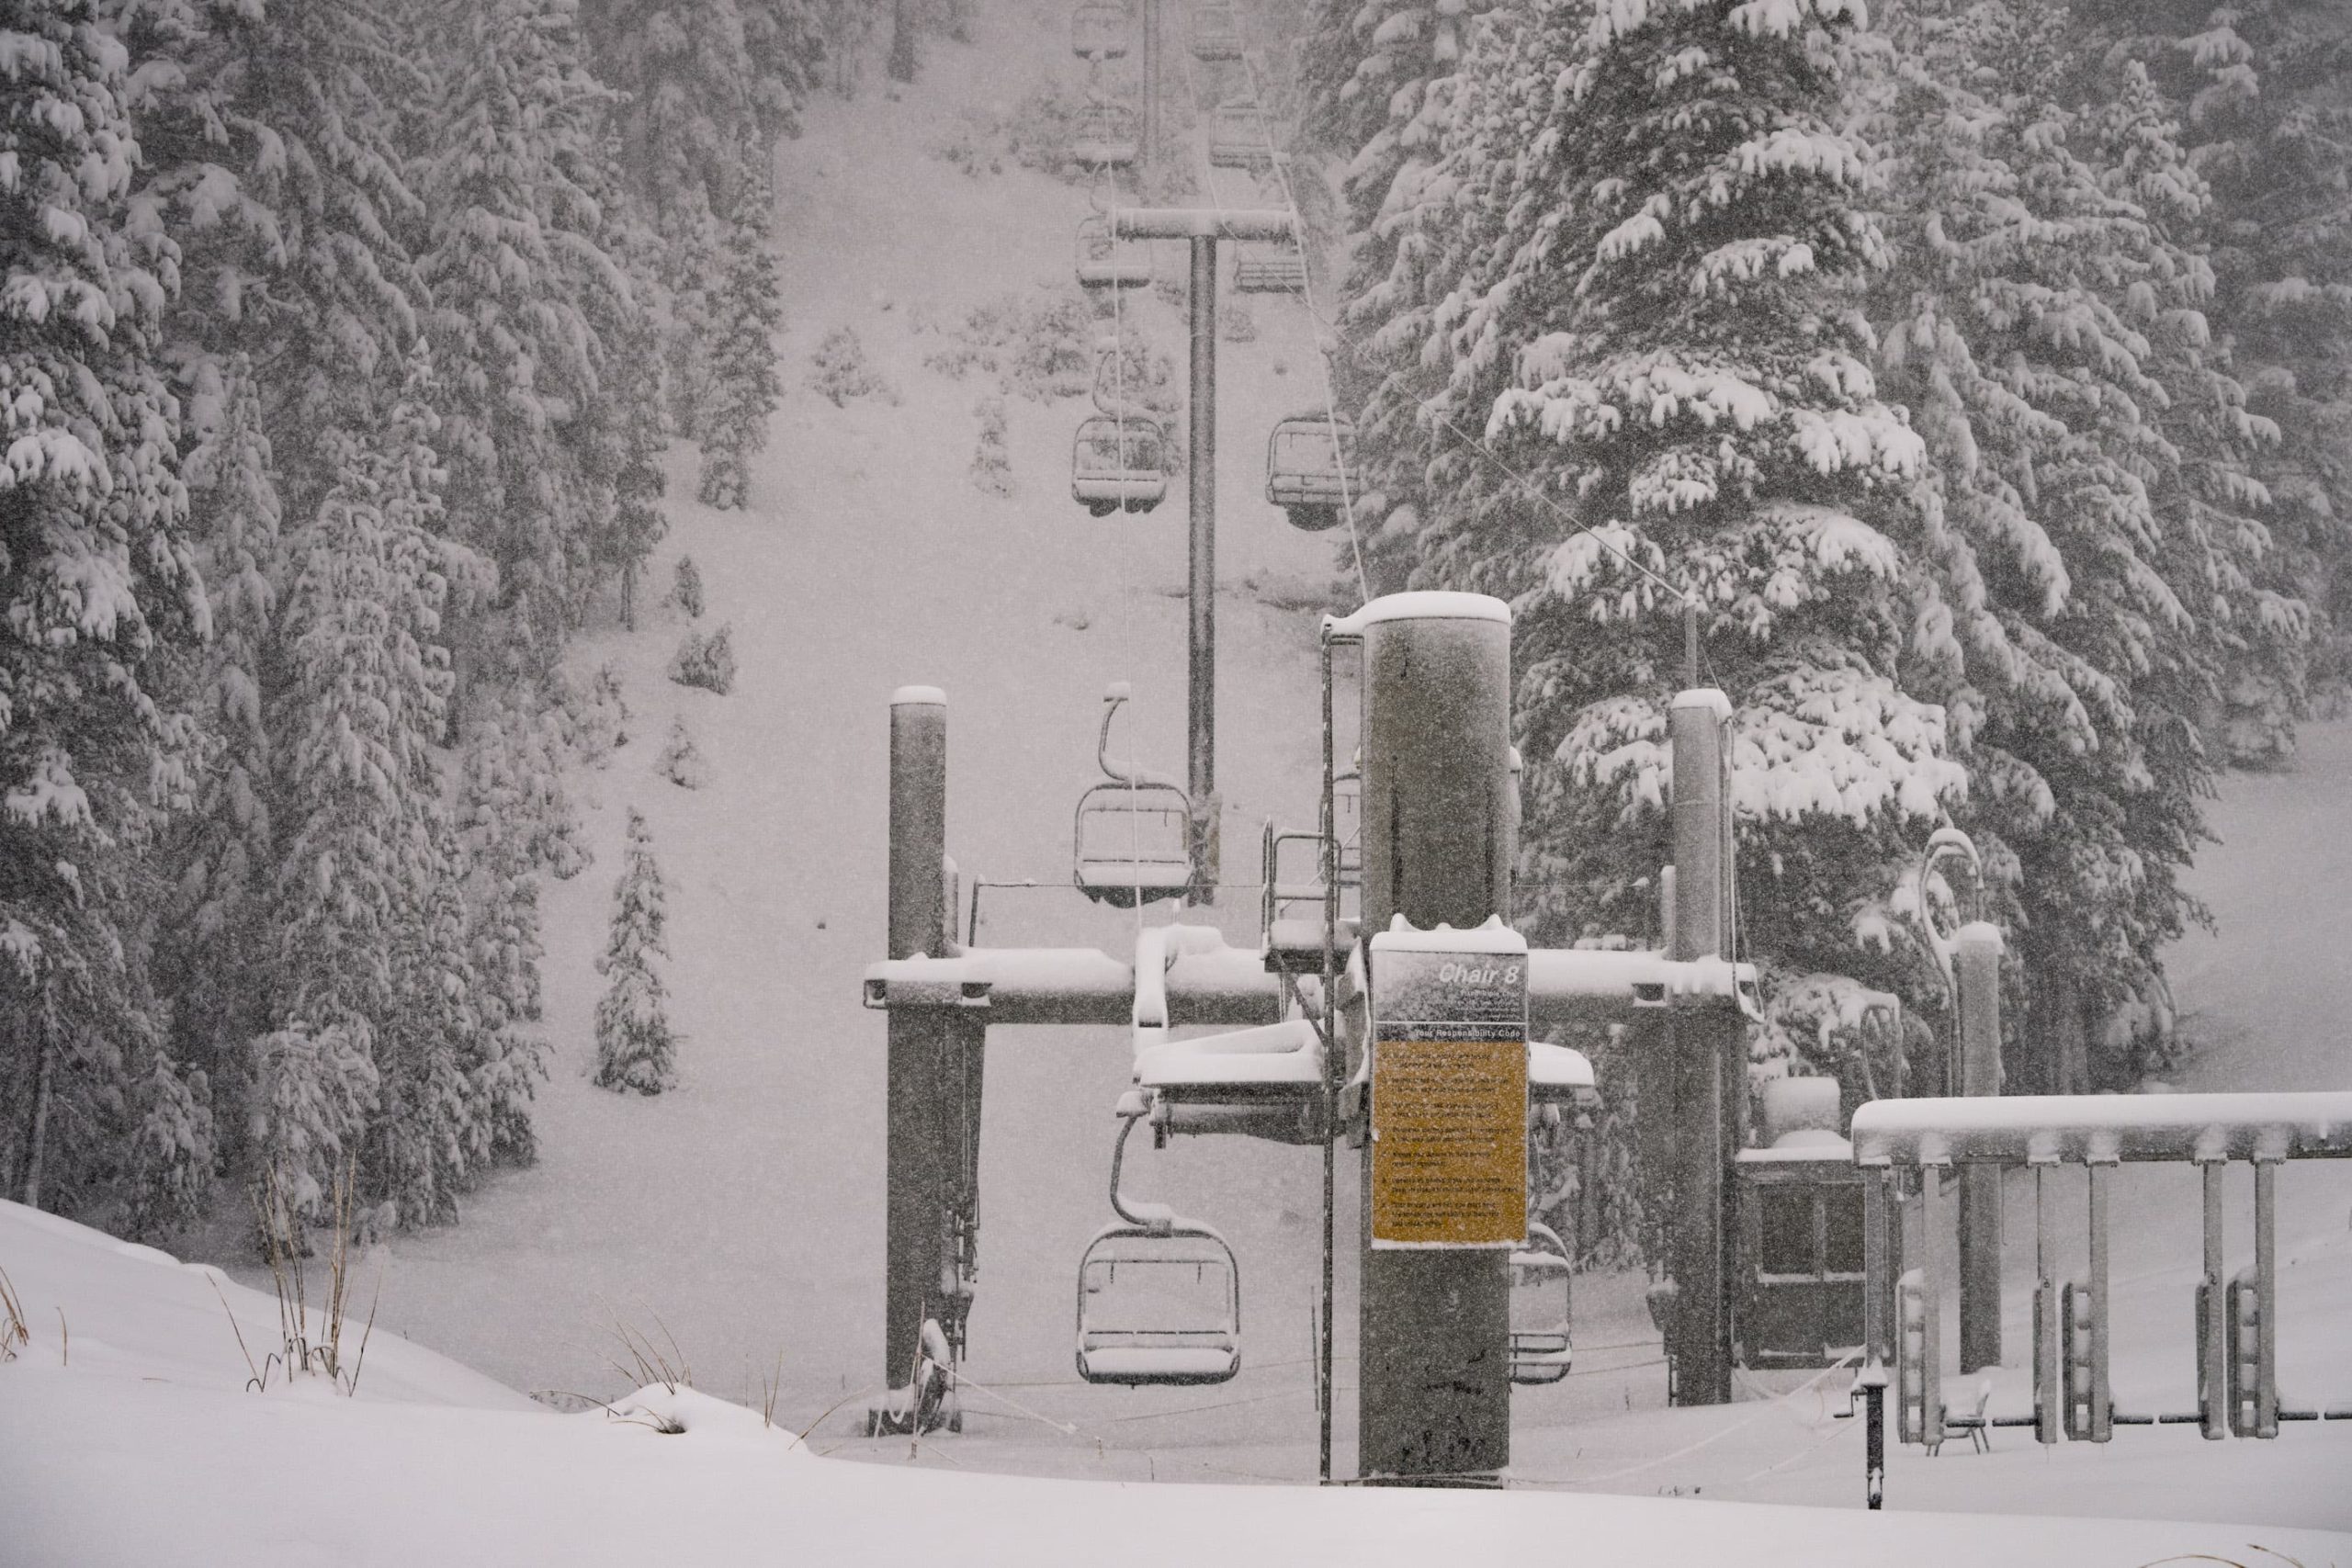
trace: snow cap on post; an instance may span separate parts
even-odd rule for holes
[[[1733,716],[1733,706],[1727,695],[1717,687],[1685,689],[1675,695],[1670,705],[1670,709],[1702,708],[1713,712],[1720,722],[1728,723]]]
[[[1998,927],[1988,921],[1977,920],[1962,925],[1954,935],[1955,949],[1962,953],[1977,950],[1987,950],[1997,959],[2005,953],[2005,941]]]
[[[1324,628],[1326,637],[1346,639],[1359,638],[1373,625],[1401,620],[1470,619],[1511,624],[1511,611],[1502,600],[1488,595],[1448,591],[1416,591],[1385,595],[1371,601],[1348,616],[1326,618]]]
[[[894,690],[889,699],[889,705],[926,705],[943,706],[946,705],[946,698],[943,690],[934,686],[923,685],[906,685]]]

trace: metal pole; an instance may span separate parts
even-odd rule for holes
[[[1996,1164],[1966,1164],[1961,1168],[1959,1239],[1961,1372],[1965,1375],[2001,1364],[2001,1298],[2002,1173]],[[1997,928],[1979,920],[1962,927],[1956,937],[1962,1094],[1968,1096],[1997,1096],[2001,1089],[1999,988],[2003,940]]]
[[[1327,635],[1321,641],[1322,729],[1321,871],[1325,896],[1324,946],[1321,1002],[1324,1026],[1324,1122],[1321,1153],[1322,1205],[1321,1329],[1317,1348],[1319,1391],[1318,1480],[1329,1485],[1333,1474],[1336,1205],[1336,1153],[1340,1073],[1336,1006],[1337,925],[1340,894],[1335,795],[1335,708],[1332,643]]]
[[[1885,1374],[1883,1367],[1877,1370],[1877,1377],[1864,1386],[1866,1415],[1866,1497],[1868,1510],[1880,1511],[1883,1507],[1885,1470],[1884,1415]]]
[[[1920,1229],[1923,1319],[1922,1327],[1920,1443],[1932,1449],[1944,1439],[1943,1405],[1940,1389],[1941,1362],[1940,1356],[1942,1288],[1940,1263],[1945,1225],[1943,1184],[1949,1167],[1924,1164],[1920,1173]]]
[[[2254,1434],[2259,1438],[2274,1438],[2278,1435],[2278,1396],[2277,1371],[2277,1342],[2278,1306],[2276,1251],[2276,1179],[2278,1167],[2277,1161],[2257,1157],[2255,1162],[2255,1220],[2257,1282],[2260,1314],[2257,1330],[2257,1384]]]
[[[884,1386],[893,1391],[908,1387],[919,1359],[922,1324],[933,1314],[941,1278],[945,1153],[942,1126],[941,1023],[933,1010],[893,1008],[888,1015]],[[892,959],[942,953],[947,926],[944,883],[946,705],[944,694],[933,687],[907,687],[893,694],[890,706],[888,943]],[[913,1420],[913,1401],[907,1400],[905,1416]],[[883,1428],[895,1407],[885,1404]]]
[[[2203,1278],[2199,1288],[2199,1387],[2201,1435],[2217,1441],[2228,1436],[2227,1349],[2229,1334],[2223,1238],[2223,1185],[2227,1163],[2217,1156],[2201,1162],[2203,1235]]]
[[[1417,602],[1376,601],[1360,613],[1365,629],[1363,724],[1363,930],[1377,932],[1400,912],[1417,927],[1476,927],[1504,908],[1496,844],[1508,772],[1511,631],[1507,609],[1497,600],[1449,593]],[[1361,1236],[1359,1468],[1364,1479],[1395,1484],[1494,1484],[1510,1461],[1509,1250],[1373,1248],[1367,1201]],[[1372,1147],[1365,1150],[1367,1192]]]
[[[1692,1011],[1671,1016],[1675,1074],[1679,1082],[1673,1145],[1675,1170],[1668,1268],[1677,1285],[1667,1351],[1674,1363],[1673,1401],[1683,1405],[1726,1404],[1732,1398],[1725,1202],[1732,1097],[1745,1095],[1745,1075],[1727,1082],[1745,1035],[1738,1017]],[[1680,961],[1729,956],[1724,892],[1729,872],[1724,820],[1728,808],[1724,740],[1731,708],[1724,694],[1712,689],[1686,691],[1676,697],[1671,711],[1675,897],[1669,955]]]
[[[2036,1440],[2044,1445],[2055,1444],[2061,1439],[2063,1425],[2063,1393],[2060,1283],[2056,1262],[2055,1194],[2052,1179],[2055,1167],[2046,1163],[2035,1166],[2036,1284],[2033,1303],[2033,1376]]]
[[[2108,1232],[2109,1180],[2114,1167],[2094,1161],[2086,1168],[2089,1239],[2089,1288],[2092,1306],[2089,1432],[2090,1441],[2106,1442],[2113,1437],[2109,1365],[2109,1239]]]
[[[1192,840],[1193,903],[1213,904],[1217,873],[1218,807],[1215,791],[1215,465],[1217,243],[1214,236],[1195,235],[1190,239],[1190,421],[1188,495],[1190,531],[1188,578],[1188,791],[1193,815]]]
[[[1897,1261],[1890,1235],[1890,1210],[1894,1208],[1891,1168],[1880,1166],[1864,1171],[1864,1360],[1858,1381],[1864,1395],[1866,1429],[1866,1498],[1869,1510],[1883,1508],[1884,1472],[1884,1404],[1890,1367],[1896,1358],[1893,1285]]]
[[[1148,175],[1158,174],[1160,140],[1160,96],[1159,27],[1160,0],[1143,0],[1140,76],[1143,100],[1142,134],[1140,152],[1142,168]]]

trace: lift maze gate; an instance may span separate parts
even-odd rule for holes
[[[2031,1427],[2039,1442],[2109,1441],[2117,1426],[2196,1425],[2204,1438],[2277,1438],[2282,1422],[2352,1420],[2352,1402],[2301,1404],[2283,1399],[2278,1380],[2278,1280],[2276,1254],[2277,1186],[2281,1166],[2292,1160],[2352,1157],[2352,1092],[2034,1097],[1969,1100],[1898,1100],[1863,1105],[1852,1119],[1854,1158],[1866,1181],[1866,1385],[1885,1386],[1881,1368],[1892,1368],[1899,1440],[1935,1448],[1957,1431],[1981,1437],[1992,1427]],[[2036,1280],[2031,1335],[2032,1406],[2030,1412],[1952,1411],[1944,1400],[1941,1289],[1948,1267],[1948,1176],[1963,1169],[2028,1168],[2034,1173]],[[2117,1168],[2128,1161],[2191,1164],[2200,1172],[2202,1270],[2192,1299],[2181,1303],[2182,1340],[2196,1367],[2196,1407],[2172,1411],[2116,1409],[2110,1392],[2109,1193]],[[2253,1259],[2231,1273],[2224,1233],[2224,1184],[2232,1163],[2250,1164],[2254,1183]],[[2083,1277],[2061,1278],[2058,1176],[2069,1166],[2082,1168],[2087,1264]],[[1915,1210],[1916,1253],[1905,1254],[1905,1191]]]
[[[1745,1066],[1756,975],[1735,962],[1725,697],[1694,689],[1671,704],[1675,810],[1664,951],[1530,948],[1509,922],[1518,800],[1509,735],[1510,617],[1501,603],[1472,594],[1402,593],[1323,623],[1324,762],[1316,829],[1263,832],[1259,941],[1252,948],[1199,922],[1139,923],[1131,953],[1090,947],[991,947],[957,941],[957,872],[944,852],[945,695],[906,687],[891,702],[889,955],[865,972],[865,1003],[888,1016],[885,1395],[867,1413],[872,1432],[960,1427],[955,1387],[975,1293],[984,1048],[991,1024],[1125,1025],[1133,1058],[1108,1184],[1113,1218],[1091,1242],[1075,1276],[1075,1361],[1086,1381],[1126,1384],[1221,1382],[1244,1362],[1242,1263],[1213,1225],[1126,1196],[1119,1183],[1128,1137],[1249,1136],[1324,1151],[1323,1317],[1330,1323],[1334,1163],[1344,1146],[1363,1158],[1358,1455],[1363,1480],[1389,1484],[1496,1484],[1510,1461],[1510,1388],[1566,1375],[1572,1359],[1566,1248],[1526,1213],[1528,1130],[1598,1103],[1589,1060],[1539,1037],[1567,1024],[1625,1029],[1640,1086],[1645,1186],[1672,1214],[1668,1280],[1654,1294],[1677,1404],[1727,1402],[1733,1366],[1861,1364],[1874,1454],[1890,1371],[1902,1439],[1930,1444],[1979,1424],[2032,1424],[2041,1438],[2104,1440],[2116,1424],[2195,1421],[2210,1435],[2272,1436],[2283,1421],[2352,1418],[2352,1408],[2283,1401],[2276,1382],[2275,1180],[2285,1160],[2352,1156],[2352,1094],[1998,1099],[1996,1077],[1949,1071],[1980,1097],[1871,1100],[1841,1138],[1834,1084],[1796,1082],[1766,1094],[1764,1139],[1747,1146]],[[2107,1394],[2106,1179],[2122,1160],[2191,1160],[2206,1172],[2206,1266],[2196,1327],[2199,1401],[2194,1413],[2115,1411]],[[1945,1174],[1973,1169],[1993,1181],[1959,1271],[1980,1366],[1998,1360],[1998,1165],[2073,1165],[2088,1167],[2090,1273],[2059,1280],[2044,1191],[2031,1414],[1947,1411],[1942,1395],[1939,1288],[1947,1265]],[[1214,895],[1184,872],[1184,828],[1201,806],[1172,780],[1111,759],[1106,710],[1099,784],[1079,810],[1072,883],[1097,903],[1131,908]],[[1951,947],[1971,1048],[1997,1045],[1998,932],[1968,925]],[[2219,1183],[2230,1160],[2255,1166],[2255,1263],[2225,1274]],[[1363,660],[1360,765],[1343,772],[1336,755],[1332,660],[1351,647]],[[1331,1478],[1331,1340],[1317,1343],[1323,1474]],[[1348,843],[1340,807],[1351,782],[1371,830]],[[1905,1204],[1915,1208],[1916,1256],[1902,1253]]]

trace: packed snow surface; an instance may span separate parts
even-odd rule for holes
[[[1568,1542],[1595,1560],[1787,1565],[2141,1563],[2195,1551],[2233,1561],[2260,1545],[2312,1567],[2352,1555],[2352,1537],[2290,1529],[1896,1514],[1871,1516],[1782,1506],[1691,1507],[1658,1498],[1210,1485],[1176,1489],[827,1461],[790,1428],[684,1385],[654,1382],[580,1415],[559,1416],[434,1354],[378,1334],[353,1396],[312,1377],[247,1392],[246,1355],[276,1342],[277,1303],[201,1268],[0,1201],[0,1250],[31,1328],[14,1361],[0,1366],[0,1496],[8,1500],[0,1553],[13,1568],[124,1568],[235,1563],[238,1568],[413,1568],[430,1563],[613,1565],[831,1560],[884,1567],[949,1562],[1099,1568],[1108,1552],[1135,1568],[1326,1562],[1360,1565],[1544,1560]]]

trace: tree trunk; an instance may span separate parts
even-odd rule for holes
[[[53,1030],[43,1029],[29,1117],[20,1200],[28,1208],[39,1210],[40,1201],[47,1123],[53,1085],[56,1048]]]
[[[892,17],[892,39],[888,56],[887,73],[891,81],[911,84],[915,80],[917,68],[913,17],[910,10],[910,0],[893,0]]]

